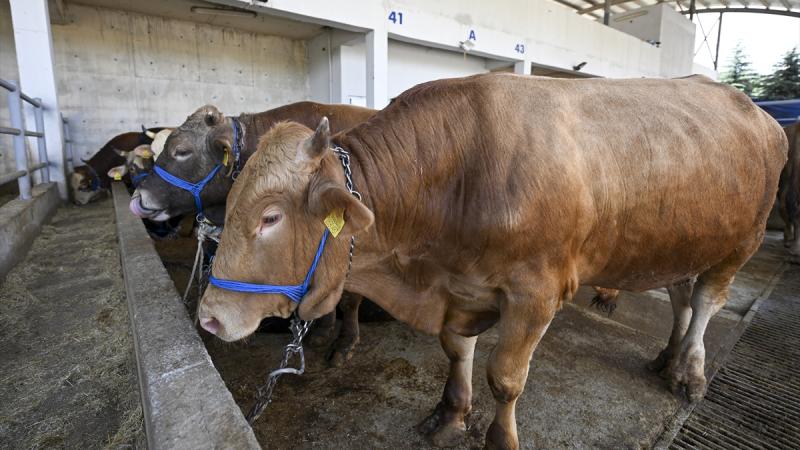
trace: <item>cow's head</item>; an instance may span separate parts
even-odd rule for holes
[[[85,205],[103,196],[104,192],[100,185],[99,174],[94,173],[87,165],[75,167],[73,172],[70,176],[70,188],[74,203],[78,205]]]
[[[190,182],[201,181],[217,164],[224,164],[225,168],[206,185],[201,194],[204,209],[211,206],[224,204],[232,183],[230,175],[234,165],[231,149],[233,144],[232,119],[226,118],[216,107],[208,105],[199,109],[189,116],[185,122],[166,137],[164,148],[154,163],[173,175]],[[158,221],[162,221],[172,217],[197,212],[192,194],[168,183],[159,176],[152,175],[141,181],[132,197],[130,208],[138,216]],[[158,134],[152,144],[157,145]]]
[[[350,237],[368,228],[373,222],[373,213],[347,191],[341,163],[329,146],[329,128],[327,119],[323,119],[316,132],[294,122],[280,122],[260,139],[258,150],[249,160],[230,193],[226,210],[226,223],[214,261],[213,274],[216,278],[274,285],[295,285],[301,283],[308,271],[326,227],[324,221],[333,211],[343,212],[344,227],[338,237],[329,236],[309,289],[299,306],[299,314],[303,319],[313,319],[333,310],[341,295],[346,275]],[[254,332],[262,318],[274,316],[288,317],[298,306],[280,294],[247,294],[225,290],[209,285],[199,305],[198,315],[202,327],[227,341],[240,339]]]
[[[126,162],[121,165],[113,167],[109,170],[107,174],[109,178],[115,181],[121,181],[127,174],[134,185],[140,182],[140,177],[144,177],[152,171],[153,163],[156,154],[151,144],[143,144],[126,153]]]

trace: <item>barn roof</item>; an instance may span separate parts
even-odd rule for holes
[[[695,0],[695,13],[744,12],[774,14],[789,16],[800,18],[800,0]],[[668,3],[678,11],[688,15],[690,10],[691,0],[609,0],[612,15],[660,3]],[[558,3],[573,9],[579,14],[602,21],[604,10],[604,0],[552,0]]]

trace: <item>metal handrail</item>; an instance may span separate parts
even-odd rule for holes
[[[46,147],[43,114],[43,105],[40,98],[32,98],[22,93],[15,83],[11,81],[0,79],[0,86],[8,91],[8,104],[11,127],[0,127],[0,134],[11,135],[15,154],[16,171],[14,172],[0,175],[0,185],[17,180],[21,199],[26,200],[31,198],[31,176],[36,170],[41,170],[41,181],[45,183],[49,182],[49,164]],[[34,114],[36,131],[26,130],[23,122],[22,113],[22,100],[34,106]],[[38,155],[39,163],[29,165],[25,141],[26,137],[33,137],[37,138]]]

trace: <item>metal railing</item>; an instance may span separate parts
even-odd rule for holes
[[[17,84],[11,81],[0,79],[0,86],[8,91],[8,104],[11,127],[0,127],[0,134],[12,135],[13,146],[15,155],[16,172],[0,174],[0,185],[17,180],[19,185],[20,198],[26,200],[31,198],[31,176],[36,170],[41,170],[42,182],[49,182],[49,165],[44,134],[43,107],[40,98],[32,98],[22,93]],[[30,166],[26,149],[26,137],[37,137],[39,163]],[[34,112],[36,131],[26,130],[23,121],[23,100],[34,107]]]
[[[67,174],[74,172],[74,164],[73,155],[72,142],[68,120],[61,114],[62,126],[62,135],[64,148],[66,155],[65,160],[66,158]]]

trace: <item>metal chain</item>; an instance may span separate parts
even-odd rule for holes
[[[282,374],[288,374],[303,375],[305,368],[305,362],[302,341],[309,330],[313,321],[302,321],[295,313],[292,317],[290,328],[293,336],[292,341],[285,347],[283,357],[278,369],[275,370],[270,373],[265,384],[258,388],[256,394],[256,402],[246,416],[248,423],[252,426],[272,400],[272,395],[278,379]],[[289,361],[294,354],[299,355],[299,360],[300,364],[299,368],[287,368]]]
[[[214,225],[205,218],[198,215],[196,219],[198,225],[196,230],[197,244],[197,249],[192,269],[182,300],[185,305],[188,300],[188,295],[196,274],[197,274],[198,300],[203,290],[204,279],[207,279],[208,272],[210,271],[210,265],[205,269],[202,268],[203,262],[203,245],[205,241],[209,239],[219,244],[220,235],[222,231],[222,227]]]
[[[350,163],[350,153],[338,146],[331,148],[339,158],[344,169],[345,179],[345,185],[349,192],[360,201],[362,201],[362,195],[355,189],[352,177],[352,171]],[[347,274],[349,275],[351,269],[355,246],[355,236],[351,236],[348,259]]]
[[[269,374],[265,383],[256,390],[255,403],[246,416],[248,423],[252,426],[271,402],[274,389],[280,376],[284,374],[290,374],[303,375],[305,368],[305,362],[302,341],[309,330],[313,321],[303,321],[295,313],[292,317],[290,328],[293,336],[292,340],[284,349],[283,358],[278,369],[274,370]],[[338,146],[332,149],[338,156],[342,164],[346,180],[345,184],[349,192],[361,202],[362,196],[354,187],[349,153]],[[355,243],[355,237],[351,236],[347,273],[349,274],[353,258]],[[286,368],[293,354],[298,354],[300,359],[300,365],[299,369],[291,368]]]

